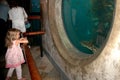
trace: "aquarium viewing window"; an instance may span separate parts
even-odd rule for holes
[[[92,54],[96,52],[98,48],[100,48],[105,41],[110,31],[112,26],[113,16],[114,10],[115,0],[62,0],[62,16],[65,30],[68,37],[70,41],[78,50],[88,54]]]

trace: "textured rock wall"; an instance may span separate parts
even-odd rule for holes
[[[47,4],[47,6],[46,8],[48,9],[47,14],[48,15],[46,19],[44,27],[46,32],[46,33],[43,37],[43,45],[47,52],[49,52],[49,57],[51,57],[62,71],[65,73],[63,74],[69,78],[69,80],[120,80],[120,0],[116,0],[116,7],[114,20],[112,29],[110,35],[106,44],[98,51],[99,53],[92,55],[86,55],[76,50],[70,43],[66,36],[63,25],[61,15],[61,1],[63,0],[48,0],[46,4]]]

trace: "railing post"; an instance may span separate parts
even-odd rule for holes
[[[47,8],[48,10],[47,5],[47,0],[40,0],[40,6],[41,12],[40,10],[41,16],[41,24],[42,28],[40,28],[44,31],[45,31],[45,27],[48,26],[48,12]],[[42,46],[41,49],[41,57],[43,57],[43,46],[41,45]],[[42,37],[40,38],[42,39]],[[42,44],[42,40],[41,41]]]

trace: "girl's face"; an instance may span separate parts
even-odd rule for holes
[[[17,39],[21,38],[20,37],[20,32],[18,32],[16,36]]]

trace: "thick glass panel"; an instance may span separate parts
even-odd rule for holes
[[[31,0],[31,9],[32,7],[31,12],[40,12],[40,0]]]
[[[114,0],[62,0],[62,15],[64,26],[65,29],[68,37],[71,43],[79,50],[83,52],[88,54],[92,54],[96,52],[96,50],[102,46],[103,42],[105,42],[106,38],[108,35],[110,31],[112,25],[113,17],[114,6],[115,4]]]

